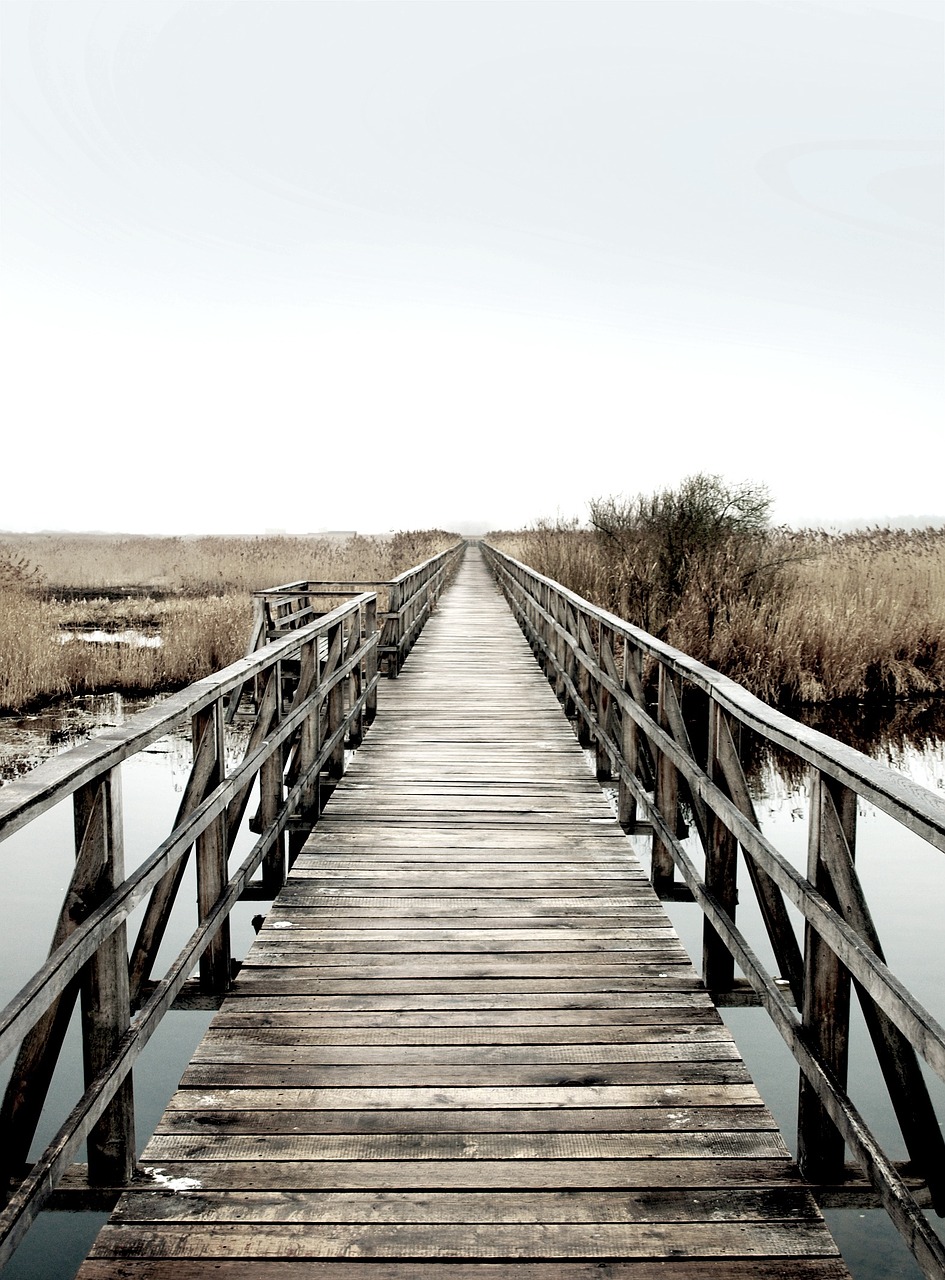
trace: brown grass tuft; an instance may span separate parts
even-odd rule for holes
[[[109,691],[144,693],[179,688],[234,661],[245,652],[252,617],[251,591],[302,579],[385,581],[456,543],[456,535],[435,531],[402,531],[387,538],[356,536],[348,538],[157,538],[92,535],[0,535],[0,711],[21,710],[65,695]],[[96,629],[159,632],[161,647],[87,643],[79,637],[62,641],[68,632]],[[104,593],[129,592],[116,600]]]

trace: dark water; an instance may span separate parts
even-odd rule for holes
[[[945,857],[870,805],[859,802],[855,860],[889,965],[894,973],[941,1023],[945,1016]],[[778,1123],[792,1153],[796,1152],[798,1071],[793,1056],[762,1008],[721,1009],[758,1087]],[[920,1270],[883,1210],[827,1210],[825,1215],[855,1280],[921,1280]],[[762,829],[775,846],[800,869],[806,871],[808,802],[802,772],[780,768],[782,762],[770,757],[756,766],[752,789]],[[849,1095],[892,1158],[906,1159],[906,1150],[855,998],[851,1029]],[[888,741],[848,735],[848,740],[931,790],[945,792],[945,738],[935,737],[918,746],[915,733],[902,732]],[[769,972],[777,972],[747,875],[741,870],[738,923]],[[703,928],[702,913],[695,904],[667,903],[667,910],[689,954],[700,964]],[[938,1117],[945,1121],[945,1084],[928,1069],[924,1070]],[[701,870],[698,839],[690,837],[686,848]],[[648,864],[648,841],[634,837],[642,861]],[[801,916],[790,909],[799,941],[803,940]],[[941,1234],[942,1220],[928,1216]],[[827,732],[825,722],[815,725]]]
[[[5,1004],[43,962],[74,863],[71,802],[58,805],[0,845],[4,890],[0,898],[0,1004]],[[159,740],[121,766],[127,870],[139,864],[170,831],[190,766],[191,750],[187,734]],[[77,699],[73,707],[0,722],[0,753],[5,778],[16,777],[43,759],[103,729],[123,724],[128,716],[154,700],[127,702],[118,694]],[[210,1012],[170,1011],[157,1029],[134,1068],[137,1149],[140,1155],[212,1016]],[[51,1212],[42,1214],[2,1274],[6,1280],[71,1280],[107,1214]],[[74,1018],[30,1158],[38,1156],[82,1091],[81,1049]],[[196,925],[196,885],[192,867],[188,869],[155,972],[159,975],[182,947]],[[268,909],[266,903],[238,903],[232,917],[233,954],[241,959],[255,937],[251,917]],[[233,866],[247,852],[255,837],[244,830],[236,845]],[[245,730],[233,729],[228,746],[236,760],[245,741]],[[129,918],[129,938],[135,937],[143,906]],[[0,1083],[5,1085],[12,1063],[3,1062]]]
[[[860,803],[857,839],[857,864],[891,968],[940,1021],[945,1021],[945,858],[868,805]],[[71,807],[62,804],[0,846],[5,889],[0,898],[0,1000],[6,1002],[43,960],[73,863]],[[936,792],[945,792],[945,733],[940,732],[945,707],[933,703],[906,715],[896,707],[880,718],[852,714],[841,720],[811,719],[815,726],[860,747]],[[185,736],[163,739],[122,766],[127,867],[145,857],[169,831],[190,764],[190,743]],[[0,777],[11,777],[98,729],[122,723],[133,708],[116,695],[78,700],[69,710],[0,723]],[[207,1013],[171,1012],[158,1029],[134,1070],[139,1152],[159,1118],[211,1016]],[[795,1146],[797,1073],[792,1056],[762,1009],[722,1010],[754,1078],[793,1151]],[[71,1280],[106,1215],[44,1212],[4,1273],[4,1280]],[[883,1211],[848,1209],[826,1215],[855,1280],[919,1280],[920,1272]],[[802,773],[771,757],[758,755],[752,785],[762,827],[775,845],[801,869],[806,868],[807,802]],[[850,1093],[893,1158],[906,1157],[861,1018],[856,1013],[852,1031]],[[168,961],[190,934],[196,919],[194,882],[191,872],[161,960]],[[687,949],[698,963],[702,944],[702,916],[696,906],[671,902],[667,907]],[[74,1100],[82,1088],[78,1039],[73,1031],[53,1090],[57,1100]],[[765,964],[773,962],[746,877],[742,880],[739,923]],[[251,917],[266,906],[248,902],[237,907],[233,921],[234,954],[242,957],[253,939]],[[57,1114],[44,1117],[34,1156],[51,1136],[65,1112],[61,1104]],[[938,1114],[945,1119],[945,1086],[927,1072]],[[648,861],[647,840],[633,838],[642,861]],[[245,832],[237,849],[246,850],[254,837]],[[698,841],[690,838],[690,852],[698,865]],[[138,918],[132,917],[128,931],[133,937]],[[236,754],[240,745],[238,732],[231,746]]]

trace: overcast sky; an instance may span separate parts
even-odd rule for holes
[[[778,520],[801,523],[914,514],[943,515],[943,10],[938,0],[480,0],[401,3],[223,0],[2,0],[2,229],[4,305],[0,527],[182,532],[523,525],[541,517],[584,515],[588,498],[671,486],[698,470],[768,485]]]

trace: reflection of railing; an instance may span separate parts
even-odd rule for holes
[[[378,593],[383,621],[380,650],[386,672],[391,678],[398,675],[405,659],[441,593],[455,571],[466,546],[461,542],[403,573],[389,582],[317,581],[298,581],[254,593],[254,616],[249,653],[271,640],[308,623],[319,615],[329,599],[349,596],[356,590],[369,590]]]
[[[619,819],[631,831],[640,810],[652,829],[652,880],[660,894],[676,897],[675,867],[705,914],[703,968],[706,984],[713,995],[733,990],[737,963],[797,1059],[801,1073],[798,1150],[802,1172],[815,1185],[844,1183],[846,1145],[928,1276],[945,1276],[945,1250],[906,1182],[906,1174],[923,1178],[934,1209],[945,1211],[945,1145],[917,1054],[945,1080],[945,1030],[888,969],[854,863],[857,798],[863,798],[941,851],[945,849],[945,801],[859,753],[766,706],[742,687],[485,544],[483,552],[549,680],[577,725],[580,740],[595,747],[599,774],[619,779]],[[770,843],[759,826],[740,758],[741,730],[748,729],[806,762],[811,781],[808,875],[804,876]],[[846,1092],[851,979],[911,1158],[904,1169],[887,1156]],[[782,979],[780,983],[764,969],[735,922],[737,855],[739,844]],[[686,833],[682,800],[705,850],[704,878],[681,840]],[[787,902],[804,918],[804,946],[800,947]]]
[[[263,879],[248,896],[272,896],[284,881],[286,870],[344,768],[345,745],[357,746],[376,711],[379,638],[375,594],[361,594],[216,674],[194,684],[112,730],[49,761],[0,792],[0,842],[58,803],[73,798],[76,864],[47,961],[0,1014],[0,1057],[18,1051],[0,1114],[4,1187],[12,1190],[0,1221],[0,1266],[4,1263],[86,1141],[90,1186],[122,1185],[131,1176],[135,1159],[131,1067],[196,966],[205,992],[225,991],[232,976],[228,915],[260,866]],[[190,721],[194,760],[170,835],[128,875],[124,868],[121,799],[121,763]],[[28,1170],[26,1162],[76,1001],[80,996],[85,1091],[40,1159]],[[197,928],[179,955],[156,983],[151,975],[191,850],[196,848]],[[227,772],[225,709],[253,687],[257,709],[241,764]],[[234,872],[228,862],[251,799],[258,805],[249,825],[260,837]],[[129,958],[126,918],[145,899],[147,907]]]

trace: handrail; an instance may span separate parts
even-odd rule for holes
[[[75,810],[75,868],[47,959],[0,1013],[0,1056],[18,1051],[0,1113],[2,1187],[11,1191],[0,1219],[0,1267],[8,1259],[85,1140],[90,1186],[126,1184],[134,1170],[134,1117],[130,1069],[198,962],[202,989],[213,994],[227,990],[233,975],[228,913],[261,866],[264,894],[274,896],[343,771],[345,746],[358,746],[377,709],[379,641],[375,593],[361,593],[316,619],[130,719],[127,723],[48,761],[0,791],[0,842],[70,796]],[[121,764],[159,738],[190,723],[193,747],[192,767],[170,834],[128,875],[124,869],[121,806]],[[23,1171],[80,989],[86,1089],[44,1153],[24,1177]],[[155,987],[150,979],[191,851],[196,857],[198,909],[197,929]],[[240,764],[227,765],[225,714],[252,688],[257,706]],[[259,809],[249,825],[260,836],[237,870],[228,868],[232,850],[257,780]],[[126,934],[127,916],[146,898],[148,904],[129,958]]]
[[[380,648],[387,676],[396,679],[407,655],[445,587],[454,575],[467,545],[464,540],[387,581],[304,580],[254,592],[254,619],[247,653],[252,653],[261,645],[307,623],[319,615],[319,603],[327,597],[350,594],[356,590],[374,590],[384,602],[381,612],[383,623]]]
[[[484,542],[482,553],[584,744],[595,748],[599,776],[618,779],[618,816],[625,829],[633,832],[642,813],[652,834],[651,879],[661,896],[676,897],[675,869],[704,913],[703,975],[711,994],[722,997],[734,988],[737,963],[799,1063],[801,1078],[797,1155],[805,1177],[819,1185],[843,1183],[847,1146],[927,1275],[945,1278],[945,1250],[897,1167],[861,1117],[846,1091],[850,987],[856,991],[910,1158],[910,1171],[924,1178],[936,1212],[945,1212],[945,1145],[917,1054],[945,1081],[945,1029],[888,968],[853,860],[858,797],[868,801],[939,850],[945,850],[945,800],[858,752],[766,705],[743,687]],[[742,727],[795,756],[809,767],[811,794],[808,867],[806,877],[762,833],[749,792],[740,742]],[[784,983],[768,973],[735,923],[739,846]],[[705,853],[705,875],[700,874],[683,842],[684,801]],[[804,922],[804,947],[800,948],[785,902],[798,909]],[[785,998],[784,986],[790,987],[800,1017]],[[701,756],[692,743],[706,744]]]

